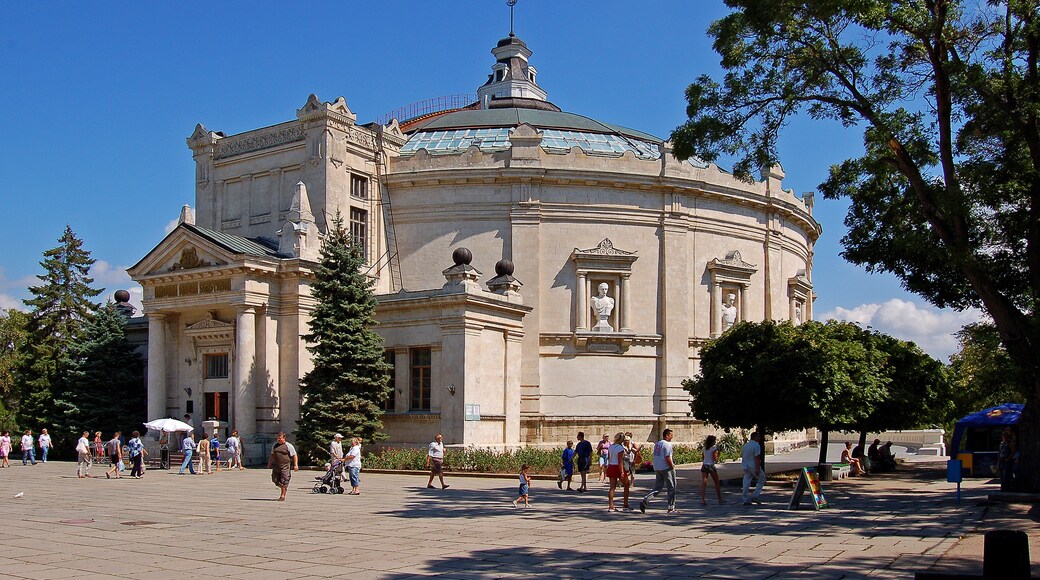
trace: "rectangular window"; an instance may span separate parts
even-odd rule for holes
[[[382,408],[383,411],[392,412],[395,410],[395,372],[396,352],[393,350],[385,350],[383,359],[390,367],[388,374],[388,383],[390,390],[387,398],[383,401]]]
[[[352,207],[350,209],[350,233],[353,243],[360,248],[362,256],[367,264],[367,242],[368,226],[367,211]]]
[[[212,393],[205,393],[205,415],[207,420],[227,421],[229,416],[229,407],[228,403],[229,397],[227,392],[216,392]]]
[[[208,354],[204,355],[205,369],[205,379],[225,379],[229,377],[228,369],[229,369],[228,353],[221,353],[219,354]]]
[[[368,188],[369,182],[368,178],[358,175],[352,174],[350,178],[350,191],[352,197],[368,200]]]
[[[430,397],[431,391],[431,362],[432,356],[430,348],[414,348],[409,350],[410,360],[410,411],[429,411],[431,407]]]

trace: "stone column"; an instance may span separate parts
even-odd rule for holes
[[[587,321],[589,313],[586,274],[584,271],[578,271],[575,287],[576,297],[576,325],[575,330],[582,331],[588,330],[588,326]]]
[[[710,299],[711,303],[711,309],[710,336],[715,337],[720,333],[721,327],[721,313],[722,301],[724,297],[722,294],[722,287],[720,283],[713,283]]]
[[[742,284],[739,288],[739,297],[740,305],[738,322],[740,322],[748,320],[747,293],[747,286]]]
[[[165,314],[148,314],[148,350],[147,373],[147,399],[148,421],[167,417],[166,359],[165,328],[166,318]]]
[[[620,299],[619,330],[622,332],[631,332],[630,323],[631,318],[629,293],[630,287],[630,274],[625,273],[621,275],[620,290]]]
[[[255,401],[255,392],[252,379],[252,373],[255,360],[255,309],[251,306],[239,307],[237,312],[236,327],[234,373],[234,428],[238,430],[242,439],[255,434],[255,418],[256,414]]]

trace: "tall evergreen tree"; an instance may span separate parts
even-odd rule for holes
[[[309,333],[304,337],[313,356],[314,367],[301,381],[301,416],[295,432],[297,444],[303,457],[318,461],[328,459],[327,446],[337,432],[371,441],[382,440],[381,406],[391,391],[388,379],[391,367],[385,362],[382,338],[372,330],[376,303],[372,290],[373,282],[361,271],[364,263],[361,251],[344,229],[341,216],[337,213],[322,249],[320,265],[311,289],[317,303],[313,312]]]
[[[46,273],[36,276],[44,283],[28,288],[34,297],[23,302],[31,309],[27,327],[27,339],[24,352],[15,371],[15,381],[19,390],[18,423],[23,427],[37,429],[50,426],[53,437],[61,436],[65,427],[55,409],[54,400],[63,397],[67,382],[67,355],[71,347],[82,339],[84,326],[97,307],[91,300],[102,292],[91,287],[94,280],[87,275],[94,262],[70,226],[66,226],[58,246],[44,252],[43,267]]]
[[[17,408],[18,394],[15,381],[15,370],[25,349],[28,318],[26,313],[13,309],[5,311],[0,311],[0,428],[16,432],[15,412]]]
[[[55,404],[65,414],[61,421],[72,435],[87,430],[99,430],[107,434],[119,430],[128,433],[146,421],[146,390],[143,379],[144,360],[125,336],[125,317],[110,303],[102,306],[85,326],[83,339],[72,346],[69,352],[68,383],[63,395]]]

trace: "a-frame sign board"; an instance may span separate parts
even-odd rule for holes
[[[811,468],[807,467],[802,469],[794,490],[788,509],[794,509],[799,506],[803,495],[808,490],[815,510],[820,510],[828,505],[822,489],[820,485],[819,476],[815,468]]]

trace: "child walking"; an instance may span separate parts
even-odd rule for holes
[[[558,485],[561,490],[563,482],[566,481],[568,491],[572,491],[571,485],[573,476],[574,466],[573,462],[575,454],[573,441],[568,440],[566,447],[561,454],[562,463]]]
[[[512,501],[513,508],[518,507],[519,502],[523,500],[525,507],[530,507],[529,498],[529,488],[531,481],[529,473],[530,466],[527,464],[523,464],[519,474],[519,497]]]

